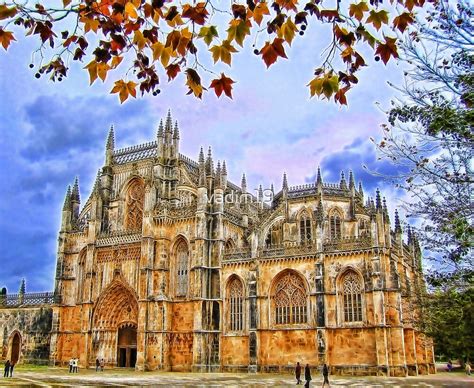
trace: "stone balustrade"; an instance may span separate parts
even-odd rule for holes
[[[0,295],[0,306],[4,308],[7,307],[20,307],[33,306],[50,305],[54,304],[59,303],[59,299],[57,295],[54,294],[54,292],[44,292],[40,293],[26,293],[22,294],[20,293],[14,294]]]

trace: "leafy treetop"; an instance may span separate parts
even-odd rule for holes
[[[253,41],[254,52],[269,67],[281,58],[287,58],[286,50],[298,35],[303,35],[310,22],[331,26],[332,36],[321,65],[314,71],[314,77],[309,83],[310,94],[333,99],[340,104],[347,104],[346,93],[358,80],[355,74],[367,63],[361,53],[363,46],[368,46],[377,61],[381,59],[385,64],[392,58],[397,58],[397,38],[414,20],[414,11],[425,4],[425,0],[386,0],[386,5],[380,0],[303,0],[287,0],[232,2],[219,8],[214,1],[116,0],[65,0],[55,6],[27,0],[21,2],[14,0],[0,4],[0,43],[6,51],[18,33],[12,25],[22,27],[27,35],[38,36],[40,46],[34,54],[35,62],[30,64],[31,68],[37,67],[36,77],[40,78],[42,74],[49,74],[52,81],[61,81],[67,74],[71,61],[84,61],[92,84],[98,79],[105,80],[111,70],[120,68],[120,75],[111,92],[118,93],[121,103],[130,96],[136,97],[137,87],[141,94],[150,93],[156,95],[160,92],[159,85],[165,74],[169,83],[182,73],[189,93],[201,98],[206,89],[201,74],[211,74],[212,79],[209,85],[219,97],[222,93],[231,98],[234,81],[223,73],[219,74],[201,64],[199,54],[210,53],[215,64],[220,62],[231,66],[232,58],[249,40]]]

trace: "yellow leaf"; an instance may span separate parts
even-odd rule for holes
[[[287,41],[290,46],[292,42],[298,29],[294,23],[292,22],[291,18],[288,18],[286,22],[278,29],[277,33],[278,37],[282,38],[286,41]]]
[[[87,17],[83,17],[79,20],[84,23],[84,32],[86,33],[90,31],[91,30],[95,32],[96,33],[100,24],[98,20],[89,18]]]
[[[231,44],[228,40],[224,40],[221,46],[214,45],[210,50],[212,53],[214,61],[215,64],[219,59],[230,66],[231,64],[231,53],[235,53],[238,51]]]
[[[110,70],[110,68],[108,64],[104,63],[100,63],[98,64],[97,65],[97,74],[100,79],[104,82],[106,78],[108,70]]]
[[[90,85],[92,85],[94,83],[98,76],[98,72],[97,63],[95,60],[92,60],[89,64],[84,67],[84,69],[87,69],[89,73],[90,81]]]
[[[115,68],[119,66],[123,59],[123,57],[118,56],[114,56],[112,60],[112,63],[111,68],[115,69]]]
[[[369,9],[366,2],[364,1],[361,2],[357,4],[350,4],[349,10],[349,14],[352,18],[353,15],[358,21],[360,21],[364,18],[363,17],[364,12],[368,11]]]
[[[122,103],[126,100],[128,99],[129,95],[130,95],[135,98],[136,96],[136,85],[137,84],[132,81],[126,82],[122,80],[118,80],[117,82],[116,80],[113,88],[111,92],[111,94],[119,93],[120,102]]]
[[[253,17],[255,21],[258,25],[260,25],[263,19],[263,15],[269,15],[270,13],[266,2],[258,2],[253,12]]]
[[[377,11],[373,10],[371,10],[368,18],[367,19],[367,23],[372,23],[374,27],[378,30],[380,29],[382,24],[387,24],[388,22],[388,12],[384,10]]]
[[[172,54],[172,48],[168,47],[167,47],[163,49],[161,53],[160,60],[163,66],[164,67],[166,67],[168,65],[170,58]]]
[[[250,34],[250,22],[245,20],[234,19],[230,21],[230,26],[227,30],[228,34],[227,40],[231,42],[234,38],[236,42],[243,48],[243,42],[246,36]]]
[[[139,50],[142,50],[146,44],[146,38],[145,38],[140,30],[136,30],[134,35],[133,42],[137,46]]]
[[[0,20],[1,20],[14,17],[17,13],[18,11],[16,7],[14,7],[8,8],[5,4],[1,4],[0,7]]]
[[[151,47],[153,55],[153,61],[154,61],[158,60],[161,56],[164,46],[161,42],[155,42]]]
[[[125,12],[129,17],[133,19],[137,19],[138,18],[137,9],[133,2],[128,2],[125,6]]]

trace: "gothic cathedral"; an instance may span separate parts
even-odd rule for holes
[[[408,229],[408,241],[404,242],[397,212],[392,229],[386,204],[377,189],[375,199],[364,199],[362,184],[356,186],[352,172],[337,183],[324,183],[319,169],[314,183],[289,187],[285,174],[280,192],[271,188],[250,193],[243,175],[240,185],[228,181],[226,162],[214,164],[210,148],[205,158],[202,147],[197,162],[179,153],[180,133],[169,112],[164,124],[160,122],[156,141],[122,149],[115,149],[114,128],[110,129],[106,146],[105,165],[100,169],[89,197],[81,208],[78,181],[66,193],[59,236],[55,288],[50,301],[40,308],[50,313],[46,355],[51,363],[64,363],[77,356],[82,367],[94,365],[96,358],[104,359],[108,366],[134,367],[140,370],[204,371],[281,371],[292,368],[297,361],[314,365],[328,364],[334,374],[363,374],[399,376],[434,373],[432,342],[416,329],[415,295],[424,287],[421,269],[421,252],[415,236]],[[39,307],[9,304],[5,295],[0,310],[0,322],[5,322],[3,357],[12,356],[12,336],[17,336],[18,356],[27,359],[35,341],[28,337],[28,324],[22,332],[8,316],[9,311]]]

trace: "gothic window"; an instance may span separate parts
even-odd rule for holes
[[[304,212],[300,219],[300,239],[302,243],[306,242],[310,242],[312,240],[311,225],[311,220],[309,216],[305,213]]]
[[[244,296],[243,285],[240,279],[235,277],[229,282],[228,289],[228,297],[229,319],[229,329],[232,331],[243,331],[243,300]]]
[[[305,287],[302,278],[293,272],[288,272],[279,278],[274,287],[273,301],[274,309],[274,318],[276,324],[298,324],[307,323],[307,299]]]
[[[186,296],[188,287],[188,261],[189,255],[187,245],[183,240],[179,244],[176,250],[177,275],[177,279],[176,296]]]
[[[130,230],[141,230],[142,226],[143,213],[144,197],[144,187],[142,183],[137,179],[131,183],[126,196],[126,210],[125,225],[125,229]]]
[[[369,231],[368,224],[367,220],[363,219],[362,218],[359,222],[359,235],[361,236],[365,236],[369,235]]]
[[[265,243],[266,247],[270,247],[272,245],[277,245],[282,243],[283,239],[283,224],[282,222],[278,222],[272,226],[268,232],[267,237],[266,235]]]
[[[343,304],[344,318],[344,322],[362,322],[362,294],[363,288],[359,276],[353,272],[349,272],[349,273],[345,275],[342,282]]]
[[[330,238],[334,240],[340,239],[342,235],[341,228],[341,218],[338,213],[334,213],[334,214],[330,216]]]

